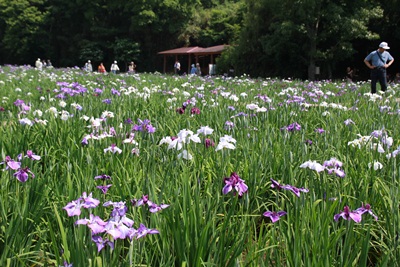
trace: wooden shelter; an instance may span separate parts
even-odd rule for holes
[[[217,45],[219,46],[214,46],[206,48],[198,47],[199,46],[191,47],[184,47],[158,52],[158,54],[163,55],[164,59],[163,68],[163,72],[166,73],[167,67],[167,56],[174,56],[175,58],[174,62],[179,59],[180,56],[188,56],[187,67],[187,73],[190,73],[190,69],[192,62],[192,57],[194,57],[194,63],[199,63],[199,58],[204,57],[209,57],[208,63],[214,65],[215,57],[221,54],[226,47],[229,47],[226,45]]]

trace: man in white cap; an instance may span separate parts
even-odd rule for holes
[[[386,42],[381,42],[378,49],[372,52],[364,59],[364,63],[365,63],[367,67],[371,69],[371,92],[372,94],[376,93],[376,84],[378,80],[382,89],[383,93],[387,88],[387,84],[386,69],[394,62],[394,58],[386,50],[391,49]]]
[[[85,64],[84,69],[86,70],[84,71],[91,72],[93,71],[92,63],[91,65],[91,60],[88,60]]]
[[[113,74],[116,74],[119,70],[119,68],[117,64],[117,61],[113,61],[115,62],[112,64],[110,69]]]

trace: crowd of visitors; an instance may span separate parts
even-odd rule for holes
[[[39,70],[42,70],[44,68],[53,68],[51,61],[48,58],[47,62],[46,60],[42,60],[39,58],[38,58],[35,63],[35,67]]]
[[[400,72],[398,72],[394,75],[389,75],[386,70],[394,61],[394,59],[387,50],[390,49],[386,42],[381,42],[379,45],[377,50],[371,52],[364,60],[365,65],[370,69],[371,87],[371,93],[376,93],[376,84],[379,83],[382,91],[386,91],[388,83],[400,83]],[[357,70],[350,67],[346,67],[345,80],[348,82],[357,82]],[[45,68],[54,68],[50,59],[42,61],[39,57],[35,62],[35,69],[42,70]],[[193,75],[202,76],[202,70],[199,63],[191,64],[189,75]],[[173,67],[175,75],[186,75],[186,72],[182,72],[180,60],[176,60]],[[137,73],[137,66],[133,60],[127,66],[127,73],[132,74]],[[114,60],[110,67],[110,73],[115,74],[120,73],[120,69],[116,60]],[[87,60],[83,66],[83,70],[90,73],[94,71],[91,60]],[[107,74],[107,71],[102,61],[98,66],[97,71],[99,73]],[[233,67],[231,67],[227,76],[233,76],[234,71]]]

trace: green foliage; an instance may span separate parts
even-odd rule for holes
[[[100,62],[103,61],[104,57],[104,54],[102,49],[101,48],[101,44],[97,43],[93,43],[88,41],[86,44],[83,44],[81,50],[80,49],[79,60],[80,58],[81,62],[85,62],[90,59],[91,60],[96,62]]]
[[[115,41],[114,46],[113,45],[114,51],[115,59],[122,62],[126,62],[134,60],[137,60],[139,53],[140,55],[139,43],[135,43],[128,39],[121,39],[117,38]]]
[[[49,14],[46,10],[47,1],[38,0],[34,1],[29,1],[25,0],[19,1],[14,1],[4,0],[0,2],[0,12],[3,23],[3,34],[1,37],[1,41],[5,58],[4,60],[11,61],[18,63],[24,63],[31,60],[39,55],[45,54],[45,50],[47,47],[46,41],[48,41],[46,36],[44,27]]]
[[[338,2],[326,1],[289,1],[250,1],[248,13],[243,30],[238,54],[246,55],[238,63],[245,72],[248,68],[249,73],[256,73],[264,76],[278,74],[287,76],[291,73],[294,77],[307,78],[313,80],[315,76],[315,66],[323,64],[326,76],[331,77],[331,73],[338,61],[345,60],[354,54],[352,42],[358,39],[375,39],[379,36],[369,28],[369,22],[382,17],[382,9],[371,1],[342,1]],[[253,67],[246,61],[256,59],[257,70],[249,69]],[[309,68],[305,76],[303,70]],[[255,54],[250,58],[251,53]]]
[[[206,47],[216,45],[233,43],[238,39],[243,17],[243,12],[244,3],[242,2],[227,1],[223,4],[220,4],[211,8],[199,8],[195,10],[191,20],[187,22],[180,35],[179,40],[183,41],[186,45],[195,44]]]

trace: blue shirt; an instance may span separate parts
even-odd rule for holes
[[[372,52],[365,58],[365,60],[370,61],[373,66],[378,67],[383,67],[386,63],[388,61],[392,61],[393,59],[389,52],[385,51],[382,52],[384,53],[380,53],[377,50]],[[382,59],[382,61],[380,58],[378,54],[378,52]]]

